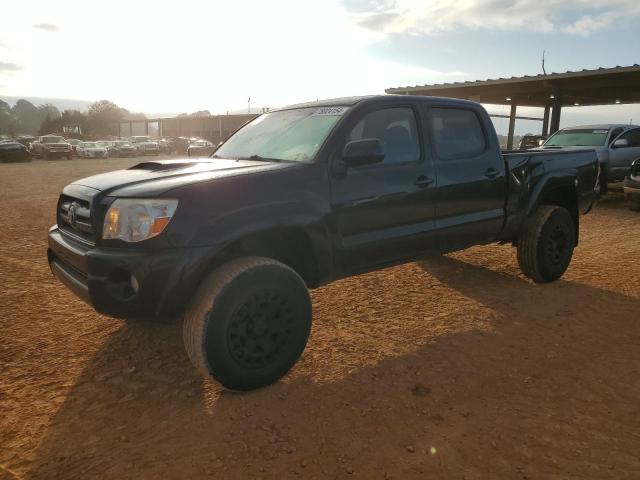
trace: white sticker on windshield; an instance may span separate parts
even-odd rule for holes
[[[593,130],[592,134],[604,134],[608,133],[608,130]]]
[[[311,116],[341,116],[349,108],[345,106],[336,106],[334,107],[322,107],[315,111]]]

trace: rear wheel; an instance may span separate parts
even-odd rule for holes
[[[550,282],[560,278],[569,266],[575,245],[575,230],[572,217],[565,208],[557,206],[542,205],[526,221],[522,231],[518,238],[518,247],[517,254],[518,262],[523,273],[528,277],[538,283]]]
[[[310,297],[304,281],[295,271],[280,262],[262,257],[245,257],[230,261],[215,270],[203,281],[185,315],[183,329],[185,348],[193,364],[203,373],[211,376],[227,388],[235,390],[250,390],[271,384],[286,374],[302,354],[310,332],[312,315]]]

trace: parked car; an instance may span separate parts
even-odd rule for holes
[[[628,177],[624,180],[623,189],[625,197],[628,202],[630,210],[640,211],[640,159],[636,159],[633,163]]]
[[[158,143],[159,148],[159,152],[163,154],[171,154],[176,153],[174,145],[176,140],[172,137],[160,137],[154,140]]]
[[[98,144],[98,142],[81,142],[77,148],[79,156],[86,158],[108,158],[108,151],[106,147]]]
[[[521,139],[519,143],[518,150],[527,150],[538,147],[544,143],[546,136],[540,135],[524,135]]]
[[[108,150],[113,145],[113,141],[107,140],[99,140],[95,142],[97,146],[103,147]]]
[[[31,154],[26,146],[16,140],[6,138],[0,141],[0,162],[30,162],[32,158]]]
[[[81,141],[83,140],[75,139],[66,139],[66,142],[70,144],[72,149],[72,154],[77,156],[78,155],[77,150],[78,145],[83,142]]]
[[[131,144],[135,147],[139,155],[159,155],[159,147],[158,143],[153,141],[147,136],[132,136],[129,140]]]
[[[31,148],[31,144],[36,141],[37,141],[37,137],[36,137],[29,135],[19,135],[14,139],[28,148]]]
[[[635,125],[611,124],[564,128],[555,133],[543,144],[542,149],[565,150],[592,148],[596,151],[601,166],[600,185],[601,193],[606,193],[610,185],[621,182],[628,175],[632,161],[640,157],[640,127]]]
[[[37,140],[31,143],[31,152],[34,156],[49,159],[64,157],[71,160],[72,154],[72,147],[63,137],[55,135],[45,135],[37,138]]]
[[[307,103],[267,113],[238,129],[209,159],[146,161],[132,168],[81,179],[65,187],[57,205],[57,223],[49,231],[48,262],[61,282],[100,313],[122,318],[184,315],[183,334],[187,352],[194,365],[230,389],[247,390],[273,383],[290,369],[304,350],[311,326],[311,301],[307,290],[341,278],[479,244],[498,242],[516,244],[518,262],[524,274],[539,283],[557,280],[567,269],[578,241],[579,215],[589,212],[597,198],[598,157],[593,150],[502,153],[491,120],[482,105],[462,100],[415,96],[375,96]]]
[[[187,153],[188,157],[195,156],[208,157],[215,149],[215,145],[211,142],[206,140],[198,139],[190,143],[187,149]]]
[[[118,140],[111,142],[109,149],[109,156],[114,157],[137,157],[137,150],[129,141],[123,140]]]

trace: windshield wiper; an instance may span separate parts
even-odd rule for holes
[[[237,157],[236,160],[252,160],[256,161],[273,162],[281,162],[282,160],[280,159],[263,157],[259,155],[252,155],[248,157]]]

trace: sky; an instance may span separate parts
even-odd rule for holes
[[[0,96],[29,96],[91,100],[108,99],[133,112],[190,112],[206,109],[215,114],[246,109],[249,96],[252,108],[271,107],[330,97],[382,93],[390,87],[540,74],[542,51],[546,50],[547,73],[640,63],[640,0],[350,0],[194,1],[48,1],[24,0],[2,7],[7,20],[0,31]],[[581,107],[563,109],[563,125],[598,122],[640,122],[640,105]],[[519,133],[540,128],[536,122],[520,122],[516,125]],[[519,114],[541,116],[537,109],[519,109]],[[491,112],[507,113],[506,107],[488,107]],[[496,121],[497,130],[506,130],[506,121]]]

